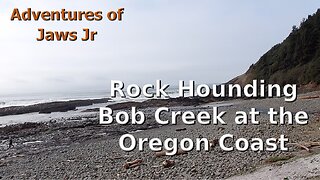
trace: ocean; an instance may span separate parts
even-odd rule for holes
[[[43,103],[62,101],[76,100],[95,99],[106,98],[110,97],[110,92],[105,91],[101,90],[96,91],[78,92],[52,93],[40,93],[20,94],[0,95],[0,108],[15,106],[25,106]],[[83,112],[83,110],[97,108],[106,106],[110,104],[129,101],[135,101],[140,102],[148,99],[144,97],[140,97],[132,99],[116,98],[112,98],[111,102],[99,104],[94,104],[90,106],[86,106],[80,107],[73,111],[63,112],[54,112],[50,114],[46,114],[32,113],[17,115],[4,116],[0,117],[0,127],[8,125],[13,124],[28,122],[38,122],[56,120],[66,119],[70,118],[79,117],[89,116],[96,113],[90,112]],[[171,98],[178,97],[178,89],[171,89],[166,91]]]
[[[72,92],[58,93],[27,93],[3,95],[0,95],[0,108],[4,107],[17,106],[24,106],[42,103],[45,103],[59,101],[77,100],[84,99],[89,99],[104,98],[108,96],[108,93],[104,91],[100,90],[100,91],[77,92],[76,91]]]
[[[37,104],[42,103],[54,102],[59,101],[80,100],[91,99],[107,98],[110,97],[110,92],[103,90],[97,90],[95,91],[83,91],[79,92],[75,91],[60,93],[40,93],[18,94],[0,95],[0,108],[14,106],[25,106]],[[119,97],[111,99],[114,101],[120,101],[118,102],[131,100],[132,101],[140,101],[148,99],[144,97],[140,97],[132,99],[124,99]],[[178,95],[178,89],[174,88],[176,89],[171,89],[166,91],[169,95],[171,98],[179,96]]]

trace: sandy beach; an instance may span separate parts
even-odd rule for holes
[[[245,174],[248,180],[254,177],[246,174],[256,173],[266,168],[271,172],[277,168],[282,172],[277,174],[274,179],[292,178],[297,179],[319,178],[320,174],[318,154],[320,150],[318,146],[310,147],[310,152],[295,145],[288,145],[290,151],[286,152],[277,151],[273,152],[262,151],[258,152],[249,151],[241,152],[237,151],[225,152],[217,145],[213,146],[209,151],[193,151],[179,155],[157,157],[155,152],[150,151],[146,142],[143,153],[137,150],[130,152],[123,152],[119,146],[119,139],[122,134],[131,133],[137,138],[158,138],[162,139],[169,138],[192,138],[205,137],[210,140],[214,140],[227,133],[232,134],[236,137],[243,137],[247,138],[258,137],[264,139],[275,137],[285,134],[289,139],[289,143],[295,143],[320,142],[320,101],[317,97],[320,93],[319,91],[300,95],[296,102],[290,103],[284,102],[283,98],[262,99],[254,100],[237,100],[198,104],[194,105],[188,104],[184,106],[173,106],[170,110],[193,111],[191,112],[209,111],[215,106],[219,106],[219,109],[229,112],[223,117],[229,125],[202,125],[198,124],[190,126],[179,123],[175,125],[160,126],[155,121],[153,115],[157,107],[143,107],[148,119],[144,125],[129,125],[123,126],[116,124],[103,126],[98,124],[98,113],[85,117],[70,118],[55,122],[51,121],[35,123],[28,123],[12,125],[1,128],[0,135],[0,178],[7,179],[49,179],[53,177],[60,179],[77,179],[81,178],[92,179],[153,179],[157,178],[164,179],[172,178],[185,179],[224,179],[232,177],[234,179],[243,179]],[[310,122],[306,125],[269,125],[267,110],[272,107],[278,109],[281,106],[294,113],[302,110],[308,112]],[[248,111],[254,107],[262,113],[258,118],[260,126],[252,125],[240,126],[233,123],[236,111]],[[295,167],[299,169],[299,163],[306,158],[316,166],[310,166],[312,173],[300,173],[292,174],[280,169],[291,164],[298,163]],[[128,169],[124,168],[125,163],[135,160],[142,160],[139,165]],[[174,161],[174,165],[166,168],[162,163],[167,160]],[[11,138],[14,146],[8,150],[8,143]],[[260,173],[259,177],[265,175],[271,173]],[[163,116],[169,117],[169,113]],[[227,144],[232,146],[231,141]],[[293,172],[294,168],[289,171]]]

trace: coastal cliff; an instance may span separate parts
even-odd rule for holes
[[[264,79],[266,83],[283,85],[288,84],[297,84],[300,90],[320,90],[320,8],[315,14],[309,15],[307,19],[302,19],[302,20],[299,26],[293,26],[290,34],[283,42],[274,46],[259,59],[255,64],[251,65],[247,72],[229,81],[228,83],[235,83],[243,85],[253,81],[253,79]]]

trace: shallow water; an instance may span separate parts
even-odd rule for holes
[[[77,119],[81,120],[81,117],[97,114],[97,112],[81,112],[87,109],[99,108],[100,107],[106,106],[112,104],[110,103],[103,103],[101,104],[96,104],[89,106],[78,107],[77,110],[73,111],[63,112],[55,112],[48,114],[30,113],[26,114],[16,115],[6,116],[0,117],[0,126],[22,123],[27,122],[45,122],[53,120],[61,121],[62,120],[66,120],[70,118],[79,117]]]

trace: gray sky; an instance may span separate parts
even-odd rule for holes
[[[291,30],[292,25],[297,24],[306,16],[315,12],[320,5],[320,1],[312,0],[308,1],[288,0],[272,0],[258,1],[254,0],[230,1],[202,0],[198,1],[192,0],[116,0],[100,1],[80,0],[74,1],[50,0],[0,0],[0,8],[0,94],[43,92],[67,92],[77,90],[83,91],[97,89],[107,89],[111,79],[123,80],[128,83],[151,83],[160,78],[166,83],[177,85],[178,80],[195,80],[199,83],[217,83],[224,82],[246,71],[248,67],[274,45],[284,40]],[[10,21],[12,10],[17,7],[22,12],[29,7],[35,10],[48,11],[65,9],[70,10],[87,10],[96,11],[100,10],[104,12],[104,20],[97,22],[56,22],[32,21],[28,22]],[[68,31],[77,30],[80,37],[83,28],[88,28],[99,32],[95,42],[84,42],[80,41],[72,42],[37,42],[38,28],[55,31]],[[126,8],[123,22],[108,22],[105,15],[108,10],[115,10],[122,7]]]

